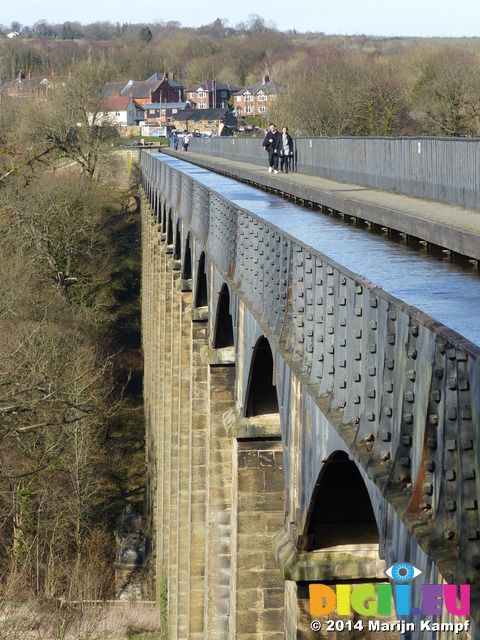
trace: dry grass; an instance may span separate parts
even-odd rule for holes
[[[41,603],[33,601],[17,606],[5,606],[0,614],[0,640],[67,640],[162,640],[162,625],[158,608],[154,603],[134,602],[115,602],[98,605],[82,606],[74,605],[54,606],[50,603]]]

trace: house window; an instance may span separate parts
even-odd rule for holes
[[[242,102],[242,96],[237,96],[236,98],[237,102]]]
[[[225,91],[221,91],[221,94],[220,94],[222,98],[226,98],[227,96],[227,92]]]
[[[272,101],[276,99],[276,95],[272,94],[271,96],[270,94],[270,100]]]
[[[246,110],[247,113],[253,113],[254,109],[252,105],[247,105]]]
[[[206,102],[199,102],[198,104],[198,108],[201,109],[206,109],[207,107]]]
[[[258,94],[258,101],[265,101],[267,100],[267,96],[263,92]]]
[[[205,98],[206,96],[206,95],[205,91],[198,91],[197,93],[197,97],[200,98]]]
[[[265,114],[266,112],[266,106],[264,105],[260,105],[259,108],[259,113]]]
[[[253,102],[253,95],[251,94],[246,94],[246,101],[249,102]]]

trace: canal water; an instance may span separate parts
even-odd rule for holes
[[[311,211],[280,197],[169,156],[158,154],[158,159],[187,174],[202,184],[212,189],[237,205],[244,208],[324,254],[353,272],[363,276],[387,292],[408,304],[416,307],[457,332],[475,344],[480,346],[480,276],[477,270],[467,265],[453,263],[425,253],[381,235],[374,234],[317,211]]]

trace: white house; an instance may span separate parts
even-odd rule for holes
[[[102,100],[101,123],[123,127],[139,125],[145,118],[144,111],[144,107],[138,103],[131,97],[109,97]]]

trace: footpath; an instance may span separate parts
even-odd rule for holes
[[[374,189],[364,186],[344,183],[299,173],[269,173],[267,163],[262,167],[253,163],[241,162],[198,154],[192,151],[184,152],[162,147],[161,152],[181,159],[232,178],[308,203],[312,203],[349,217],[358,219],[419,240],[435,246],[480,262],[480,212]]]

